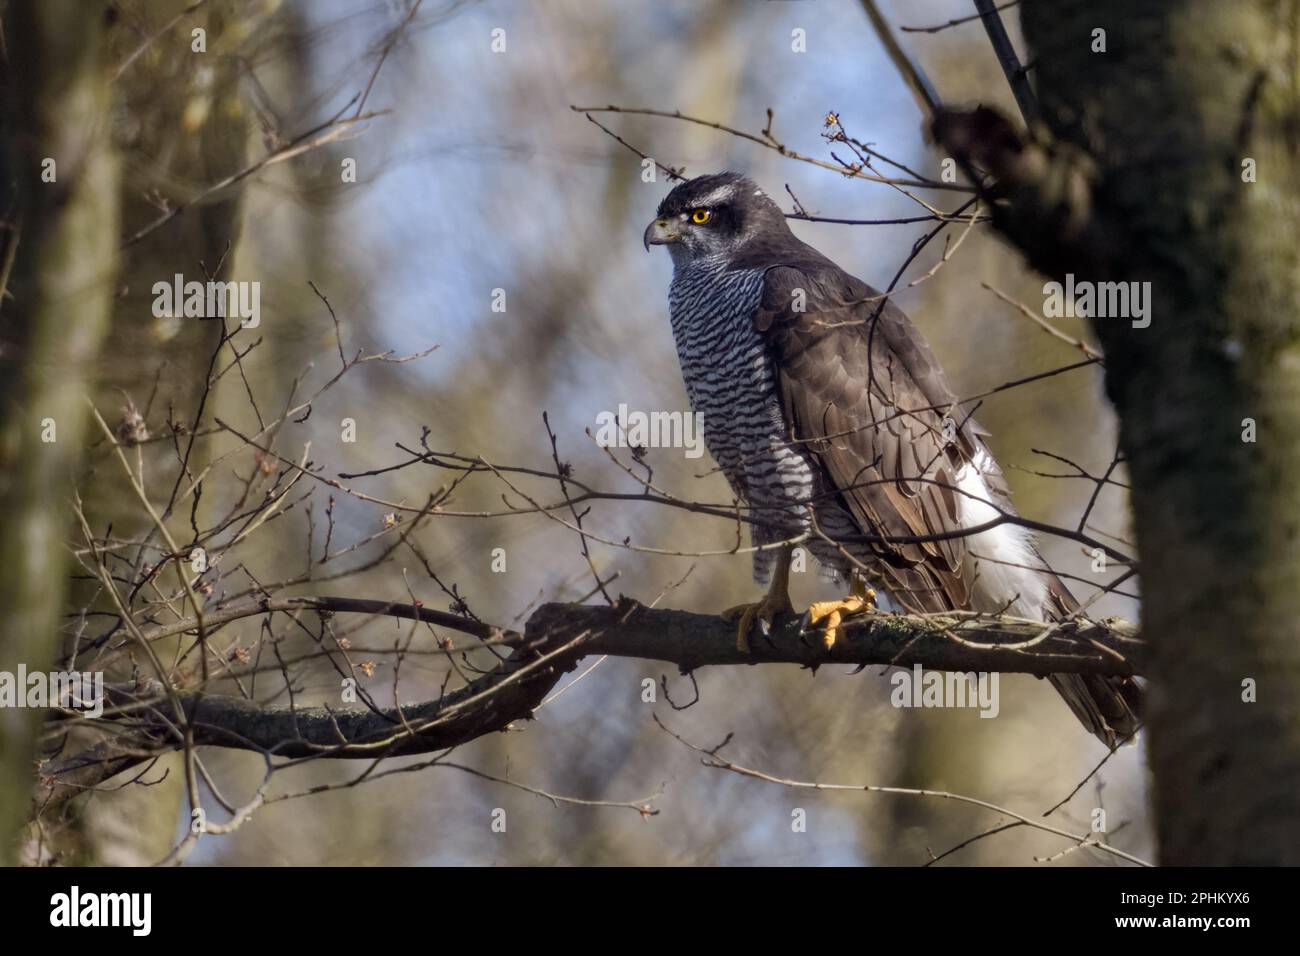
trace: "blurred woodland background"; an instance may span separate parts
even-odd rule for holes
[[[201,526],[286,477],[285,466],[241,442],[302,400],[312,408],[273,428],[278,455],[315,461],[331,479],[396,465],[421,444],[502,464],[552,467],[543,411],[575,476],[610,490],[640,490],[586,434],[602,410],[688,408],[667,319],[668,256],[643,251],[640,234],[671,183],[643,181],[641,159],[570,106],[671,109],[756,134],[765,127],[797,153],[835,164],[824,121],[832,110],[850,134],[931,178],[944,158],[925,144],[916,107],[856,1],[549,0],[545,3],[373,0],[123,0],[76,5],[79,19],[103,10],[99,102],[81,136],[118,157],[119,263],[92,396],[110,428],[140,418],[148,440],[127,450],[153,501],[165,503],[178,480],[177,451],[197,435],[190,469],[213,465],[198,505],[186,498],[167,520],[186,538],[193,504]],[[884,668],[712,667],[697,672],[699,702],[684,710],[643,700],[643,679],[666,677],[673,702],[693,700],[692,683],[650,662],[609,658],[542,707],[535,720],[458,748],[449,765],[391,774],[426,758],[393,758],[368,777],[366,761],[306,761],[274,775],[264,804],[228,834],[199,839],[187,861],[216,864],[918,864],[1000,823],[995,816],[951,801],[874,793],[808,793],[710,769],[652,720],[705,747],[734,732],[728,756],[781,778],[952,790],[1037,816],[1066,797],[1106,754],[1041,680],[1004,675],[1000,714],[892,708]],[[213,597],[291,578],[320,556],[328,525],[334,557],[318,576],[365,568],[338,581],[303,583],[293,590],[465,606],[486,622],[517,627],[539,602],[590,598],[593,578],[575,535],[544,515],[487,518],[431,513],[397,549],[390,508],[305,479],[277,515],[233,548]],[[1040,302],[1043,279],[981,223],[931,276],[895,296],[929,339],[961,396],[1078,361],[1079,351],[1039,330],[985,285],[1017,301]],[[1095,489],[1046,451],[1101,474],[1115,455],[1116,431],[1097,368],[1082,368],[989,396],[978,410],[1024,515],[1072,527]],[[591,543],[591,559],[609,592],[706,613],[756,598],[748,555],[688,556],[733,545],[734,525],[649,503],[595,502],[584,525],[607,539],[684,553],[669,557]],[[637,149],[689,175],[740,169],[793,210],[791,192],[811,215],[852,219],[911,218],[924,210],[891,186],[852,179],[718,130],[669,118],[600,113],[592,116]],[[140,865],[163,859],[190,829],[181,756],[168,755],[133,784],[78,797],[27,833],[26,860]],[[947,99],[1015,107],[979,22],[898,34]],[[1086,832],[1093,807],[1106,807],[1110,843],[1145,858],[1153,855],[1140,744],[1121,749],[1053,818],[1061,827]],[[214,362],[215,324],[151,314],[154,282],[205,274],[261,284],[261,325],[237,333]],[[882,289],[934,222],[864,225],[801,222],[795,233]],[[151,528],[111,445],[92,421],[79,493],[93,533],[126,542]],[[414,701],[436,694],[449,673],[436,630],[379,618],[348,637],[358,649],[412,642],[395,696]],[[243,804],[264,778],[259,755],[206,747],[200,792],[214,819],[226,820],[210,794]],[[939,865],[1030,864],[1066,848],[1060,839],[1021,826],[972,843]],[[104,634],[113,620],[75,527],[70,544],[84,553],[65,600],[68,642]],[[686,499],[731,500],[711,461],[650,448],[655,483]],[[417,508],[457,476],[431,466],[347,479],[349,489]],[[937,27],[971,12],[960,0],[882,3],[895,27]],[[458,484],[445,512],[500,512],[513,495],[488,473]],[[339,673],[318,658],[292,668],[298,702],[337,701]],[[1098,536],[1126,536],[1125,499],[1109,486],[1088,519]],[[1045,538],[1045,555],[1059,570],[1104,583],[1079,545]],[[379,704],[395,699],[392,657],[354,653]],[[229,662],[243,664],[262,632],[251,618],[214,637]],[[286,659],[311,651],[314,638],[279,621],[270,625]],[[794,582],[795,605],[834,595],[810,570]],[[922,277],[945,255],[942,236],[913,261],[902,283]],[[1135,601],[1110,594],[1089,612],[1135,619]],[[650,803],[658,813],[546,799],[529,789],[591,801]],[[355,353],[413,356],[419,359],[359,363],[317,396]],[[1088,848],[1062,857],[1060,865],[1113,865],[1115,860]],[[77,288],[66,288],[66,322],[77,323]],[[965,195],[921,193],[950,211]],[[333,117],[370,116],[306,137]],[[520,485],[552,500],[554,481]],[[206,30],[206,52],[192,51],[192,29]],[[791,829],[794,808],[807,811],[806,833]],[[356,443],[341,441],[342,420],[354,419]],[[794,29],[806,30],[806,53],[791,50]],[[1086,338],[1079,319],[1061,325]]]

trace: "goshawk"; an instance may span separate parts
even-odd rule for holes
[[[1015,514],[1003,474],[984,441],[987,433],[962,409],[923,336],[898,306],[793,235],[779,206],[750,180],[730,172],[684,181],[668,193],[644,235],[645,245],[666,244],[675,265],[669,295],[672,329],[691,407],[702,416],[705,442],[736,495],[748,505],[756,582],[771,585],[760,603],[739,607],[738,645],[746,648],[752,624],[792,610],[787,590],[792,547],[778,544],[802,538],[820,565],[852,586],[845,601],[815,603],[808,612],[831,646],[842,617],[868,608],[877,586],[899,607],[914,612],[971,610],[1055,621],[1079,605],[1041,558],[1031,532],[997,517]],[[1131,678],[1054,674],[1049,678],[1084,726],[1110,747],[1137,731],[1140,686]]]

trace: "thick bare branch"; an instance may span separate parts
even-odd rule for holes
[[[768,636],[752,639],[750,653],[737,650],[734,625],[717,616],[647,608],[626,599],[616,608],[559,604],[542,605],[530,618],[525,632],[530,640],[552,642],[588,633],[580,653],[642,658],[674,664],[686,672],[703,666],[784,663],[815,667],[826,664],[911,666],[917,663],[934,670],[1013,672],[1043,676],[1053,673],[1131,674],[1141,672],[1142,646],[1134,625],[1119,620],[1067,622],[1061,625],[967,613],[928,616],[872,614],[846,620],[832,649],[824,648],[819,630],[805,632],[802,619],[796,615],[778,621]]]
[[[423,702],[390,709],[265,706],[244,699],[192,692],[178,694],[196,744],[250,750],[281,758],[375,758],[435,752],[462,744],[528,717],[565,673],[590,654],[663,661],[685,672],[706,666],[757,664],[922,666],[932,670],[1013,672],[1042,676],[1055,673],[1140,674],[1146,651],[1134,625],[1117,619],[1050,624],[1022,619],[964,613],[924,616],[875,613],[847,619],[833,648],[825,648],[819,632],[806,632],[801,616],[780,618],[766,637],[752,639],[749,654],[736,649],[734,625],[717,616],[650,608],[625,597],[612,607],[552,603],[541,606],[529,617],[524,634],[490,627],[416,605],[333,597],[310,597],[252,601],[209,612],[204,621],[225,623],[274,611],[308,608],[329,613],[353,612],[420,620],[463,630],[515,650],[501,665],[463,688]],[[105,715],[124,731],[98,760],[77,756],[43,766],[39,803],[49,809],[91,785],[183,744],[183,733],[173,723],[160,687],[110,687]],[[151,636],[173,635],[185,625],[180,622]]]

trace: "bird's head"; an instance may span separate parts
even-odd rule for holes
[[[716,256],[732,259],[759,237],[788,234],[788,227],[781,209],[751,180],[737,173],[726,172],[698,177],[679,184],[660,203],[654,221],[646,228],[643,239],[647,250],[651,244],[667,246],[675,264],[679,266],[700,258]]]

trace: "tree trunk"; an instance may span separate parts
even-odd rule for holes
[[[105,58],[113,71],[113,132],[125,170],[120,184],[121,238],[132,236],[160,216],[159,199],[175,207],[247,164],[250,115],[240,97],[239,77],[247,70],[240,58],[225,55],[238,37],[264,26],[265,15],[228,0],[208,3],[182,16],[190,0],[150,0],[125,6],[104,37]],[[152,314],[153,284],[181,272],[187,280],[230,279],[245,194],[236,188],[206,199],[122,251],[108,335],[113,349],[98,366],[93,397],[111,426],[121,420],[124,404],[135,405],[153,435],[166,435],[171,418],[190,426],[207,382],[208,364],[220,332],[217,322],[158,319]],[[84,865],[148,865],[162,858],[174,841],[185,779],[179,761],[159,767],[157,785],[110,790],[82,802],[57,834],[47,834],[46,852],[49,859]],[[100,533],[111,526],[120,538],[140,538],[154,529],[123,473],[102,446],[93,478],[81,486],[83,508],[91,528]],[[180,468],[170,441],[144,447],[146,490],[161,515]],[[94,581],[73,589],[70,609],[114,610]],[[208,440],[197,438],[188,461],[195,474],[208,462]],[[182,541],[188,533],[189,501],[167,523]],[[206,52],[193,51],[192,29],[204,29]],[[135,565],[146,562],[149,552],[131,549],[123,555]],[[141,37],[155,37],[140,54]],[[105,680],[121,679],[121,673],[108,673]]]
[[[1150,326],[1137,328],[1129,318],[1092,319],[1107,356],[1107,388],[1121,418],[1141,565],[1143,633],[1150,646],[1149,744],[1161,861],[1166,864],[1300,864],[1300,452],[1300,7],[1294,2],[1025,0],[1022,18],[1045,120],[1058,142],[1082,147],[1098,167],[1071,181],[1089,191],[1039,192],[1039,220],[1056,226],[1057,247],[1038,247],[1014,215],[1002,224],[1048,274],[1150,283]],[[1106,52],[1093,51],[1102,29]]]
[[[107,327],[115,274],[118,233],[118,165],[106,136],[109,86],[99,64],[102,18],[77,0],[16,0],[6,9],[5,32],[10,59],[6,84],[6,115],[0,188],[5,195],[5,263],[13,262],[7,288],[13,299],[0,304],[0,557],[0,671],[48,670],[55,657],[67,578],[66,560],[72,484],[85,444],[87,377]],[[44,712],[33,708],[0,710],[0,862],[13,860],[16,834],[29,812],[37,741]]]

